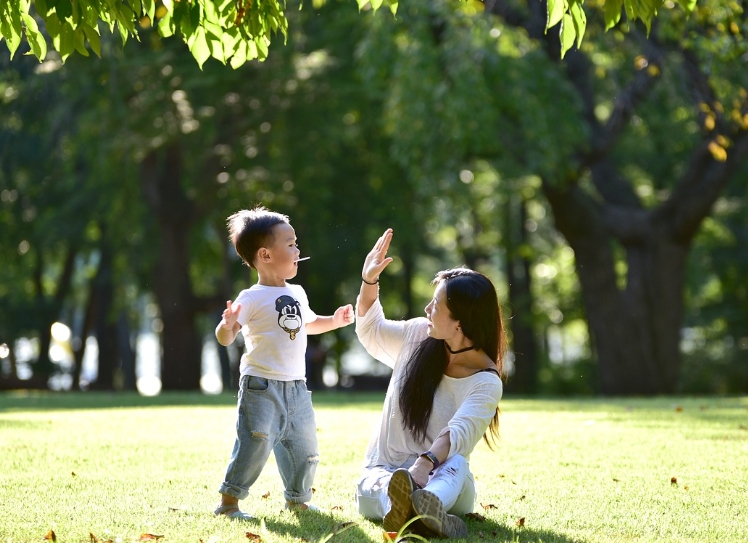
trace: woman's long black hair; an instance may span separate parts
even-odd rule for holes
[[[453,318],[459,321],[464,334],[478,348],[483,350],[495,363],[499,376],[503,379],[503,361],[506,348],[506,342],[501,313],[495,288],[489,279],[481,273],[465,268],[456,268],[438,272],[432,284],[437,285],[444,282],[446,292],[446,304]],[[411,431],[417,441],[424,441],[431,414],[436,390],[447,367],[448,359],[444,340],[427,337],[415,349],[406,364],[399,401],[406,428]],[[498,406],[484,439],[491,449],[492,440],[498,439],[499,411]]]

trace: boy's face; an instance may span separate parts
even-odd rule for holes
[[[267,263],[267,267],[277,276],[284,279],[290,279],[296,276],[298,269],[297,261],[300,253],[296,243],[296,238],[295,231],[291,225],[286,223],[281,223],[273,227],[273,237],[272,241],[266,248],[270,257]]]

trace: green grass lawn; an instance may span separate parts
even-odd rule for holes
[[[319,542],[344,522],[356,524],[330,538],[332,542],[382,542],[382,526],[359,517],[351,496],[371,430],[377,423],[382,394],[314,393],[322,462],[317,471],[314,502],[328,513],[283,511],[282,486],[272,458],[242,507],[265,522],[236,522],[211,515],[233,441],[234,397],[166,393],[154,399],[127,394],[55,394],[0,393],[0,542],[42,542],[51,529],[59,542],[138,542],[145,533],[164,537],[159,542],[250,542],[247,533],[260,535],[262,542]],[[477,510],[486,520],[468,520],[468,541],[557,542],[748,542],[748,398],[737,398],[676,398],[613,400],[507,400],[502,402],[502,441],[494,453],[481,443],[470,458],[478,486]]]

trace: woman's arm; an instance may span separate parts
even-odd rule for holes
[[[393,232],[391,228],[388,228],[377,241],[365,260],[362,271],[362,282],[356,308],[357,315],[364,316],[374,303],[378,296],[378,285],[379,277],[388,264],[394,260],[390,257],[386,256],[392,238]]]
[[[428,481],[430,472],[436,467],[427,456],[420,456],[409,470],[413,479],[419,486],[424,487]],[[449,452],[451,446],[449,430],[442,434],[432,443],[429,451],[437,460],[439,464],[447,460]]]

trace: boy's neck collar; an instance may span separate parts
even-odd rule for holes
[[[257,284],[261,286],[274,287],[283,287],[287,286],[286,280],[271,280],[259,278]]]

